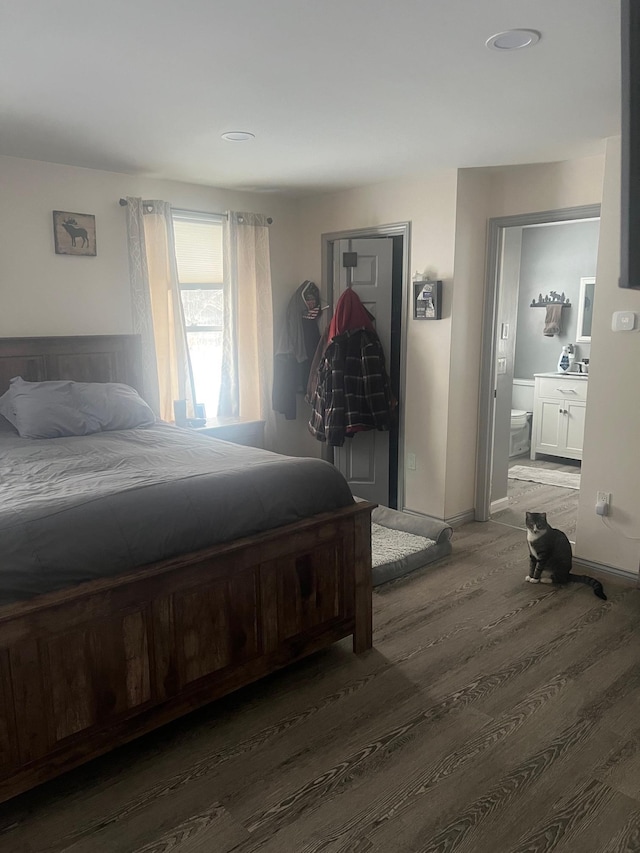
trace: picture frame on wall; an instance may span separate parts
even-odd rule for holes
[[[442,313],[442,280],[435,281],[413,281],[414,295],[414,319],[423,320],[434,320],[441,319]]]
[[[55,254],[97,256],[95,215],[84,214],[65,211],[53,211],[53,222]]]

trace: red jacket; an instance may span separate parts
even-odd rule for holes
[[[330,325],[328,338],[329,342],[335,337],[340,334],[358,329],[364,328],[370,331],[375,331],[370,315],[355,292],[350,287],[342,293],[337,302],[334,314]]]

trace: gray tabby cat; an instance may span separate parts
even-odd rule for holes
[[[578,582],[586,584],[592,587],[595,595],[606,601],[606,597],[601,582],[585,575],[570,574],[572,565],[572,552],[571,545],[565,533],[550,526],[547,521],[546,513],[526,512],[527,539],[530,555],[530,573],[525,577],[525,581],[532,583],[553,583],[564,584],[570,582]],[[542,577],[543,572],[549,573],[550,577]]]

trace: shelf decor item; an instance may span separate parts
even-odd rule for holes
[[[97,256],[95,216],[90,214],[82,214],[63,211],[53,211],[54,241],[56,254]]]
[[[561,305],[562,308],[571,307],[571,304],[569,298],[565,296],[565,292],[559,293],[552,290],[550,293],[544,296],[540,293],[536,299],[532,299],[529,307],[547,307],[550,305]]]
[[[417,280],[419,281],[413,281],[413,291],[414,319],[425,320],[436,319],[441,319],[442,313],[442,280],[430,281]]]

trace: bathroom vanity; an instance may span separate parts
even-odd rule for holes
[[[583,453],[583,442],[588,384],[588,374],[572,373],[551,373],[535,374],[534,403],[530,459],[535,460],[537,454],[542,454],[581,460]]]

